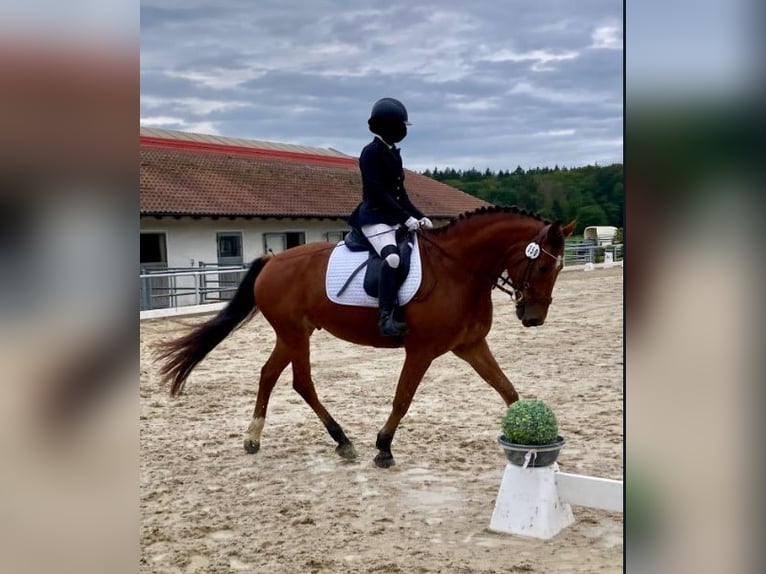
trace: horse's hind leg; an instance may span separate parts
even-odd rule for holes
[[[279,377],[291,360],[290,349],[288,345],[278,338],[276,345],[269,358],[263,366],[261,372],[256,403],[252,421],[247,431],[247,435],[244,441],[244,447],[247,452],[253,454],[259,451],[262,431],[265,423],[265,417],[270,396]]]
[[[348,459],[356,459],[356,451],[340,426],[327,411],[318,398],[314,384],[311,378],[309,339],[307,335],[303,340],[293,346],[294,357],[292,362],[293,370],[293,388],[306,402],[314,411],[325,426],[329,434],[337,443],[336,452],[342,457]]]

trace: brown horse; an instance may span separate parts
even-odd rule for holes
[[[378,334],[378,309],[337,305],[326,297],[324,279],[332,246],[322,242],[304,244],[273,256],[264,256],[254,261],[230,303],[218,314],[179,339],[164,344],[159,355],[165,362],[161,370],[173,396],[177,396],[191,371],[226,336],[260,310],[278,336],[273,351],[262,368],[254,414],[245,439],[246,452],[258,452],[270,395],[282,371],[292,363],[293,386],[318,416],[337,445],[336,451],[345,458],[356,457],[352,443],[318,398],[311,376],[309,339],[315,329],[325,329],[333,335],[356,344],[378,347],[404,347],[406,356],[395,393],[391,414],[377,436],[375,464],[384,468],[395,464],[390,448],[397,426],[407,411],[418,386],[433,360],[450,351],[463,359],[510,404],[518,399],[518,393],[499,367],[485,340],[491,327],[493,309],[491,291],[506,270],[519,319],[525,327],[543,325],[551,300],[551,293],[562,264],[565,239],[574,229],[574,221],[562,228],[516,208],[483,208],[460,216],[444,227],[419,231],[423,281],[413,300],[404,309],[409,331],[403,338],[387,338]]]

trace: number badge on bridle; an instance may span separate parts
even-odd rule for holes
[[[527,246],[525,251],[525,255],[530,259],[535,259],[539,257],[540,251],[540,247],[538,243],[534,242],[530,242]]]

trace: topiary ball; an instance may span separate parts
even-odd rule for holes
[[[509,442],[522,445],[547,445],[555,442],[558,436],[558,424],[554,413],[544,402],[538,399],[520,399],[508,408],[502,422],[503,434],[505,439]]]

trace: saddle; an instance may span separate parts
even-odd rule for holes
[[[356,252],[368,251],[369,256],[361,265],[354,270],[337,294],[339,298],[361,270],[366,267],[363,285],[365,291],[370,297],[379,298],[379,281],[384,259],[379,256],[367,239],[358,229],[352,228],[344,238],[345,247],[351,251]],[[395,238],[400,257],[400,264],[396,271],[396,290],[398,291],[408,276],[414,244],[411,239],[410,234],[405,227],[399,227],[395,233]]]

